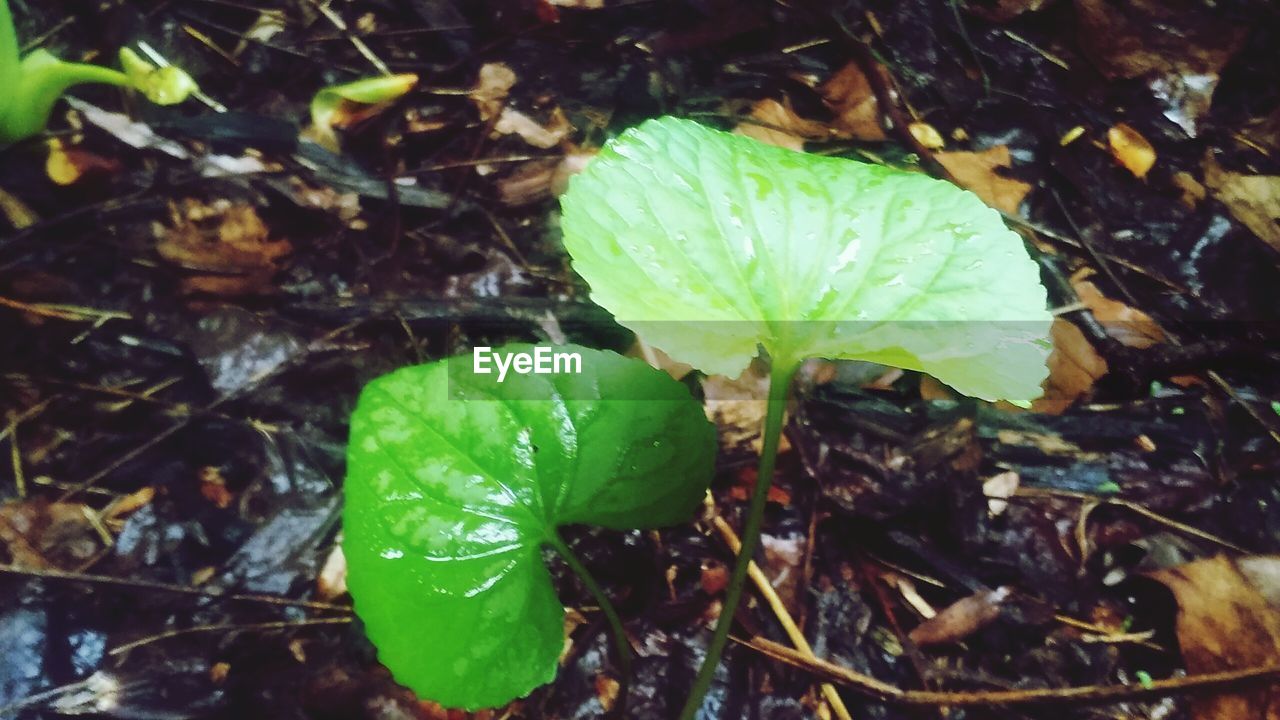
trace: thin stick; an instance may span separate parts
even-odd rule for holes
[[[812,658],[784,645],[763,638],[752,638],[741,643],[771,658],[813,673],[852,690],[890,704],[926,706],[1003,706],[1065,702],[1104,704],[1153,697],[1160,697],[1266,679],[1280,676],[1280,665],[1257,666],[1249,668],[1158,680],[1142,685],[1101,685],[992,691],[962,691],[944,692],[904,690],[820,658]]]
[[[793,644],[800,652],[811,657],[815,657],[811,647],[767,577],[753,560],[748,566],[748,573],[756,586],[768,603]],[[711,512],[712,522],[726,543],[735,554],[740,554],[741,542],[735,531],[717,512],[709,493],[705,503]],[[841,720],[853,720],[848,710],[834,685],[828,682],[823,682],[820,687],[821,691],[837,718]]]
[[[342,17],[328,6],[327,0],[323,2],[316,0],[307,1],[329,20],[341,33],[345,35],[360,54],[371,63],[380,74],[387,75],[392,74],[389,68],[369,47],[361,38],[350,32],[348,25]]]
[[[292,621],[279,621],[250,624],[204,625],[167,631],[142,638],[116,647],[108,651],[108,655],[118,655],[139,647],[175,637],[196,633],[226,631],[230,632],[239,631],[276,630],[310,626],[348,624],[353,620],[349,617],[316,618]]]
[[[632,655],[630,643],[623,624],[610,599],[590,572],[571,550],[566,542],[558,534],[551,536],[550,543],[596,600],[612,630],[614,647],[620,675],[617,705],[610,712],[615,717],[622,718],[626,717],[626,707],[632,669]]]
[[[763,440],[755,486],[742,536],[742,545],[732,571],[719,618],[705,657],[680,716],[681,720],[694,720],[710,687],[733,624],[733,620],[743,592],[750,562],[758,545],[768,493],[772,481],[783,424],[788,389],[794,375],[800,364],[789,359],[774,357],[771,372],[767,409],[762,436]]]
[[[1034,498],[1039,497],[1066,498],[1103,505],[1124,508],[1183,534],[1212,543],[1241,554],[1248,554],[1248,550],[1215,535],[1157,513],[1135,502],[1119,498],[1111,498],[1061,490],[1037,488],[1020,488],[1015,492],[1014,497]]]
[[[104,575],[70,572],[48,569],[34,570],[7,564],[0,564],[0,573],[8,573],[48,579],[55,579],[112,585],[182,594],[203,596],[208,598],[234,601],[257,602],[267,604],[300,607],[315,610],[350,612],[350,606],[314,601],[298,600],[280,596],[257,594],[222,594],[188,586]]]

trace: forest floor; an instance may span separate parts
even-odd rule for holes
[[[1004,214],[1040,264],[1056,315],[1047,394],[1029,411],[959,398],[929,378],[861,363],[810,362],[798,381],[758,562],[819,657],[907,690],[979,690],[1127,684],[1280,662],[1280,452],[1280,10],[1267,0],[866,0],[303,0],[92,3],[10,0],[22,40],[72,59],[111,58],[118,47],[144,42],[198,79],[205,96],[177,108],[153,108],[110,88],[79,88],[57,108],[47,135],[0,150],[0,706],[1,718],[93,713],[132,718],[457,718],[395,684],[352,617],[338,547],[346,422],[362,384],[381,373],[475,345],[556,338],[635,353],[635,339],[590,302],[559,241],[557,194],[606,139],[646,118],[672,113],[797,149],[920,170],[966,187]],[[761,376],[729,378],[686,376],[722,430],[713,509],[690,524],[652,533],[573,528],[570,541],[618,602],[638,657],[628,705],[632,718],[674,718],[706,645],[733,555],[715,519],[738,528],[753,481]],[[1279,687],[1263,683],[1183,695],[1029,707],[899,707],[845,688],[842,702],[854,718],[1131,718],[1207,720],[1280,719]],[[556,682],[482,718],[599,718],[618,698],[603,619],[569,573],[554,567],[571,637]],[[815,676],[737,642],[705,707],[709,718],[840,718]],[[388,106],[344,112],[330,151],[310,141],[308,105],[317,88],[387,71],[419,74],[418,87]],[[740,611],[734,637],[787,642],[775,611],[754,594]]]

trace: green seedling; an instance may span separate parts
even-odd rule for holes
[[[706,372],[737,376],[763,346],[773,364],[757,483],[718,624],[682,718],[693,720],[718,665],[757,543],[783,422],[787,388],[802,359],[810,357],[857,359],[925,372],[970,396],[1025,404],[1038,395],[1047,370],[1049,315],[1037,268],[1017,235],[973,194],[921,174],[789,151],[670,117],[646,122],[607,144],[562,198],[564,240],[576,271],[591,285],[592,298],[647,342]]]
[[[44,49],[38,49],[20,58],[18,40],[7,0],[0,0],[0,147],[39,134],[44,130],[56,101],[72,86],[91,83],[106,84],[138,90],[151,102],[161,105],[179,104],[197,89],[195,82],[185,71],[173,66],[155,67],[126,47],[120,51],[121,70],[90,64],[65,62]]]
[[[355,607],[384,664],[410,689],[445,706],[472,709],[502,705],[553,679],[563,646],[563,610],[541,556],[543,546],[555,549],[595,597],[611,624],[623,680],[629,675],[629,651],[622,624],[604,592],[562,540],[557,527],[579,522],[617,529],[654,528],[688,521],[710,483],[716,447],[714,429],[684,386],[644,363],[606,352],[571,346],[559,350],[579,353],[581,374],[482,376],[468,372],[471,357],[405,368],[370,382],[361,394],[351,422],[344,516],[344,548]],[[499,348],[500,353],[530,351],[528,345]]]
[[[306,133],[308,138],[334,152],[340,150],[336,129],[347,126],[381,110],[386,104],[398,99],[410,91],[418,82],[417,74],[399,74],[367,78],[321,89],[313,98],[310,105],[311,124]]]

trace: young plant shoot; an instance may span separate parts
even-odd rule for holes
[[[155,67],[126,47],[119,52],[122,71],[97,65],[65,62],[44,49],[37,49],[20,59],[18,39],[7,0],[0,0],[0,90],[0,147],[39,134],[44,130],[56,101],[72,86],[89,83],[106,84],[138,90],[151,102],[162,105],[173,105],[184,101],[196,88],[195,82],[185,71],[173,66]]]
[[[737,559],[709,650],[681,717],[693,719],[714,676],[757,544],[782,427],[788,385],[802,360],[809,357],[857,359],[928,373],[963,393],[987,400],[1002,399],[1024,405],[1038,395],[1047,370],[1049,316],[1037,266],[1017,236],[973,194],[922,174],[790,151],[672,117],[645,122],[606,145],[562,197],[564,240],[576,270],[591,286],[593,299],[650,344],[708,373],[738,376],[762,346],[773,364],[759,471]]]
[[[370,382],[362,392],[351,422],[344,516],[344,547],[355,608],[382,660],[398,680],[422,696],[452,708],[498,707],[553,679],[563,646],[563,610],[541,556],[543,546],[556,550],[594,596],[612,626],[624,701],[630,654],[623,627],[607,596],[562,540],[557,526],[579,522],[617,529],[654,528],[688,521],[707,490],[714,466],[715,430],[686,388],[661,371],[609,352],[569,346],[556,350],[580,356],[580,372],[513,374],[499,383],[494,373],[475,373],[471,356],[405,368]],[[511,345],[494,351],[506,355],[533,352],[529,345]]]
[[[417,74],[398,74],[366,78],[343,84],[323,88],[314,95],[310,105],[311,125],[303,132],[305,137],[335,153],[341,149],[336,130],[354,124],[379,112],[389,104],[405,95],[418,83]]]

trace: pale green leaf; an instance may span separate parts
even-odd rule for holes
[[[790,151],[672,117],[648,121],[607,144],[562,197],[564,238],[575,268],[591,286],[592,298],[648,342],[707,372],[737,376],[762,345],[777,362],[793,363],[810,356],[867,360],[929,373],[967,395],[1025,403],[1038,395],[1046,370],[1050,316],[1036,266],[1017,235],[1004,226],[1000,216],[967,191],[917,173]]]

